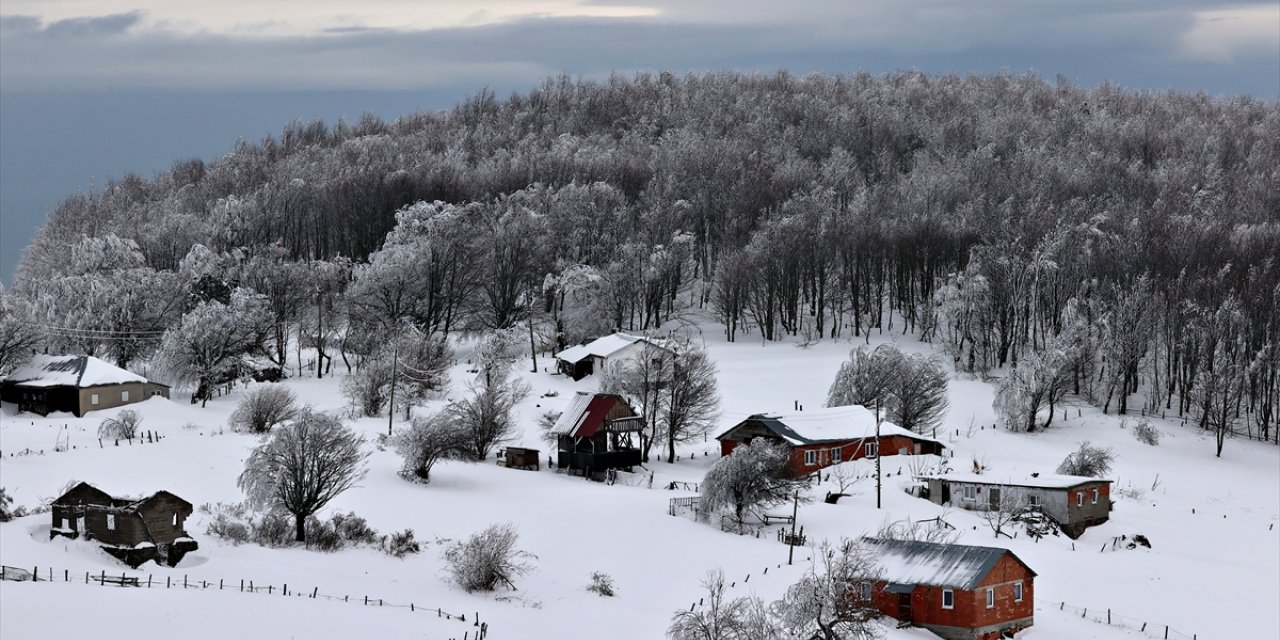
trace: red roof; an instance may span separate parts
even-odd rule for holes
[[[597,394],[591,400],[577,428],[571,435],[578,437],[592,437],[603,425],[606,417],[620,399],[618,396]]]

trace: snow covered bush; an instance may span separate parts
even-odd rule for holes
[[[293,542],[290,538],[291,530],[288,515],[279,511],[271,511],[261,515],[251,523],[250,532],[251,541],[262,546],[274,548],[288,546]]]
[[[450,404],[443,410],[448,420],[462,432],[464,440],[464,454],[467,459],[481,461],[486,460],[495,447],[512,439],[518,426],[513,408],[529,394],[530,386],[522,380],[506,380],[506,373],[483,376],[472,390],[472,396]]]
[[[431,415],[415,417],[410,427],[402,430],[391,437],[390,444],[404,460],[401,472],[402,477],[428,482],[430,473],[435,463],[444,460],[458,458],[462,456],[467,446],[466,432],[456,424],[445,411]]]
[[[307,518],[305,523],[307,540],[306,544],[307,548],[325,552],[336,552],[346,547],[346,542],[339,533],[333,521],[319,519],[312,516]]]
[[[1080,445],[1079,449],[1068,455],[1057,469],[1058,474],[1092,477],[1101,477],[1109,472],[1116,456],[1111,448],[1093,446],[1086,440]]]
[[[383,551],[392,556],[398,558],[402,558],[407,555],[415,554],[420,551],[420,544],[415,540],[415,535],[412,529],[406,529],[401,532],[394,532],[384,539],[383,546]]]
[[[226,504],[222,503],[211,504],[203,504],[199,510],[212,516],[206,528],[206,534],[222,538],[236,545],[249,542],[251,538],[251,519],[243,503]]]
[[[383,410],[394,411],[398,409],[407,412],[424,401],[430,393],[443,389],[448,385],[448,368],[452,365],[453,354],[445,338],[425,335],[414,331],[406,331],[382,344],[375,352],[361,362],[358,369],[343,380],[342,391],[357,410],[367,417],[380,416]],[[396,407],[390,407],[393,388]]]
[[[376,545],[380,543],[380,538],[376,530],[369,526],[366,520],[353,512],[349,512],[345,514],[337,513],[331,516],[332,525],[342,540],[354,544],[361,544]]]
[[[467,591],[492,591],[502,584],[515,590],[514,579],[532,570],[532,565],[527,561],[535,556],[517,548],[518,534],[511,523],[494,524],[482,531],[472,535],[464,541],[455,542],[446,549],[443,558],[456,582]]]
[[[600,572],[593,572],[591,578],[591,582],[586,589],[604,597],[612,597],[616,594],[613,578],[607,574]]]
[[[296,395],[287,387],[277,384],[267,384],[253,388],[230,416],[230,426],[237,431],[261,434],[269,431],[275,426],[290,420],[297,415],[298,411]]]
[[[7,522],[13,519],[13,514],[10,506],[13,502],[12,498],[8,496],[4,488],[0,486],[0,522]]]
[[[727,597],[723,572],[717,569],[708,573],[702,582],[707,594],[703,600],[707,604],[676,611],[666,635],[672,640],[763,640],[783,637],[760,598],[754,596],[734,598]]]
[[[135,411],[127,409],[121,411],[114,417],[103,420],[99,427],[98,436],[103,439],[116,439],[131,440],[137,437],[138,428],[142,420],[141,416]]]
[[[944,521],[945,512],[930,522],[925,522],[914,520],[909,517],[907,519],[882,525],[875,537],[882,540],[902,540],[949,544],[955,543],[959,536],[959,531],[953,526]]]
[[[1161,435],[1161,432],[1154,427],[1149,420],[1143,419],[1134,427],[1134,436],[1140,442],[1152,446],[1158,446]]]
[[[701,485],[701,506],[707,514],[724,509],[730,510],[734,521],[740,529],[749,511],[757,509],[766,509],[792,500],[798,490],[810,483],[807,479],[793,476],[789,468],[789,455],[785,448],[772,444],[763,438],[758,438],[747,444],[739,445],[727,456],[720,458],[708,472]]]

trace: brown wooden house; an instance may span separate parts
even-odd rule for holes
[[[144,401],[154,396],[170,397],[170,388],[91,356],[61,356],[37,355],[0,381],[0,397],[6,402],[17,404],[20,411],[28,411],[44,415],[57,411],[69,412],[81,418],[89,411],[112,408]]]
[[[969,510],[987,510],[1000,505],[1003,498],[1013,498],[1020,507],[1037,510],[1051,517],[1069,537],[1078,538],[1087,528],[1107,521],[1112,507],[1109,495],[1110,480],[1078,476],[1035,473],[1025,477],[1010,478],[997,475],[953,474],[921,476],[916,479],[928,484],[925,497],[938,504],[949,504]]]
[[[174,567],[187,552],[197,549],[198,543],[189,537],[183,526],[193,510],[190,503],[167,491],[161,491],[141,499],[116,498],[81,481],[52,503],[50,537],[63,536],[96,541],[110,554],[134,568],[151,559]]]
[[[641,464],[641,452],[632,438],[643,429],[643,418],[636,413],[621,396],[612,394],[578,392],[552,428],[558,440],[558,467],[589,476],[612,469],[630,469]]]
[[[1034,624],[1034,572],[1008,549],[903,540],[884,540],[864,538],[874,551],[882,573],[878,582],[854,586],[861,591],[854,597],[870,597],[880,612],[905,624],[924,628],[948,640],[993,640],[1011,635]]]
[[[862,458],[873,458],[878,455],[941,454],[945,447],[940,441],[902,428],[882,420],[877,430],[875,413],[861,406],[853,405],[783,413],[754,414],[718,435],[723,455],[729,455],[738,444],[748,443],[756,438],[766,438],[787,447],[791,452],[791,471],[797,475],[806,475],[835,464]]]

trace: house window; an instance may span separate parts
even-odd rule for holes
[[[129,393],[127,390],[121,392],[121,401],[124,402],[128,402],[129,400]]]
[[[804,457],[805,465],[812,466],[817,464],[817,451],[805,451]]]
[[[963,488],[963,499],[969,501],[976,501],[976,487],[972,485],[964,485]]]
[[[986,608],[990,609],[995,607],[995,597],[994,588],[988,588],[986,591]]]
[[[1092,504],[1096,504],[1099,502],[1100,492],[1098,488],[1094,488],[1092,491]]]
[[[177,527],[178,525],[178,514],[175,512],[172,517],[172,526]]]
[[[1040,497],[1036,494],[1029,494],[1028,497],[1029,502],[1028,502],[1031,507],[1040,507]]]
[[[1023,598],[1023,582],[1014,582],[1014,598],[1015,602],[1022,602]]]
[[[841,449],[837,447],[831,449],[831,459],[833,464],[839,463],[841,460]]]
[[[58,529],[62,529],[66,528],[66,520],[63,518],[58,518],[56,528]]]
[[[99,405],[99,395],[95,393],[90,396],[91,405]]]
[[[108,530],[115,530],[115,519],[113,514],[106,514],[106,524]]]
[[[1082,507],[1084,503],[1084,492],[1077,492],[1077,506]]]
[[[878,456],[878,443],[874,442],[865,444],[866,458],[874,458]]]
[[[954,609],[954,592],[950,589],[943,589],[942,606],[943,609]]]
[[[859,586],[859,590],[860,596],[863,601],[869,601],[871,598],[871,594],[872,590],[871,583],[867,581],[862,581]]]

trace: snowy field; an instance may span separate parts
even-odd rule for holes
[[[698,482],[717,456],[715,439],[681,448],[679,463],[651,462],[652,489],[648,473],[625,474],[612,486],[555,473],[509,470],[492,464],[441,463],[426,486],[399,479],[400,460],[391,452],[374,450],[373,438],[387,429],[386,417],[352,422],[369,439],[369,473],[359,487],[342,495],[321,513],[355,511],[383,534],[412,527],[423,544],[423,553],[400,560],[363,547],[332,553],[228,544],[205,533],[207,516],[198,510],[185,526],[201,545],[175,569],[149,564],[131,572],[89,543],[48,539],[49,516],[43,513],[0,525],[0,564],[54,573],[54,582],[0,583],[0,637],[61,636],[53,622],[68,612],[90,621],[100,637],[131,633],[140,615],[188,638],[259,637],[393,637],[456,638],[475,633],[474,615],[490,626],[489,638],[662,638],[672,615],[704,595],[699,583],[709,569],[723,568],[733,595],[755,594],[772,601],[799,575],[809,550],[800,547],[793,567],[772,526],[758,540],[667,514],[668,499],[693,493],[663,490],[672,481]],[[1073,542],[1067,538],[996,540],[977,514],[943,508],[905,493],[908,458],[884,457],[883,510],[875,507],[875,480],[863,480],[836,506],[821,502],[830,484],[811,489],[814,501],[800,506],[799,522],[812,540],[857,537],[897,520],[943,517],[961,530],[960,543],[1008,546],[1035,570],[1036,625],[1018,638],[1058,640],[1161,637],[1167,624],[1172,638],[1280,638],[1280,447],[1233,439],[1217,460],[1210,437],[1174,421],[1155,420],[1164,437],[1156,448],[1140,444],[1116,417],[1073,404],[1048,433],[1016,434],[993,428],[992,386],[978,380],[953,379],[947,428],[937,434],[952,449],[950,467],[966,472],[976,457],[996,476],[1051,471],[1084,439],[1115,448],[1112,519]],[[223,426],[245,391],[241,388],[202,409],[177,396],[132,406],[145,417],[141,428],[164,436],[154,444],[98,448],[96,425],[117,410],[94,412],[87,417],[15,415],[7,404],[0,422],[0,482],[19,505],[30,507],[52,500],[71,479],[87,481],[115,494],[144,494],[164,488],[198,505],[243,499],[234,482],[256,437],[232,433]],[[719,365],[723,428],[754,412],[820,406],[838,366],[855,342],[762,345],[750,335],[730,345],[708,326],[708,349]],[[535,569],[508,592],[469,595],[449,582],[440,557],[445,544],[499,521],[517,525],[521,547],[535,555]],[[575,390],[595,390],[599,379],[569,380],[540,370],[553,364],[544,356],[535,375],[526,360],[515,365],[534,390],[521,409],[524,436],[512,444],[548,450],[538,437],[537,416],[565,405]],[[325,411],[345,408],[339,377],[287,381],[302,401]],[[85,585],[83,575],[104,572],[154,581],[223,584],[224,588],[126,589]],[[595,570],[614,577],[618,596],[604,599],[585,589]],[[1142,533],[1152,541],[1152,549],[1110,551],[1112,537]],[[469,345],[460,345],[452,382],[455,397],[464,388]],[[1114,618],[1147,622],[1149,634],[1093,621],[1110,609]],[[888,629],[890,640],[935,637],[926,631]],[[240,580],[272,588],[274,593],[239,593]],[[467,623],[436,617],[436,608],[467,616]],[[872,462],[845,463],[867,476]],[[52,453],[61,438],[75,449]],[[903,349],[924,350],[929,346],[905,342]],[[363,605],[366,595],[385,604]],[[313,590],[336,599],[307,597]]]

